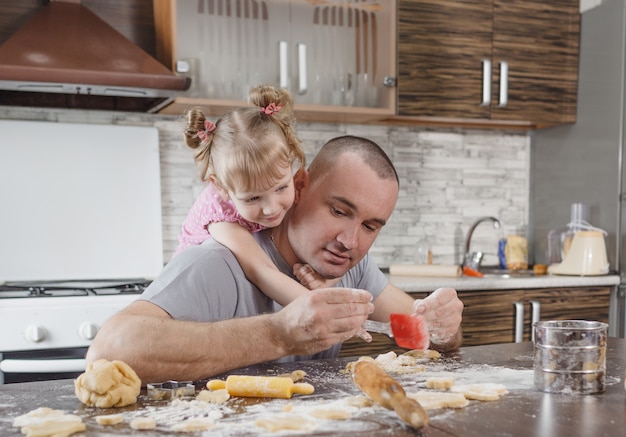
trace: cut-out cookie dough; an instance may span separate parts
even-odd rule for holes
[[[297,382],[302,381],[306,375],[307,375],[305,371],[301,370],[296,370],[294,371],[289,373],[281,374],[277,375],[280,377],[286,377],[291,378],[294,383]]]
[[[374,403],[372,400],[363,395],[355,395],[357,396],[352,396],[345,399],[345,401],[346,405],[354,407],[361,408],[371,407]]]
[[[451,388],[454,384],[454,377],[431,377],[426,379],[426,387],[429,389],[443,390],[447,390]]]
[[[420,403],[421,406],[426,410],[445,408],[462,408],[468,405],[469,403],[468,399],[461,393],[439,392],[419,391],[412,393],[407,393],[406,395]]]
[[[111,414],[109,415],[100,415],[95,417],[96,422],[101,425],[114,425],[123,422],[123,416],[120,414]]]
[[[140,417],[133,419],[130,423],[130,428],[138,430],[145,430],[152,429],[156,428],[156,419],[149,417]]]
[[[16,417],[13,422],[13,426],[22,428],[20,432],[28,437],[39,437],[68,436],[86,429],[86,425],[82,421],[81,417],[70,414],[65,414],[63,411],[51,409],[47,407],[42,407],[20,416]]]
[[[310,431],[315,428],[314,423],[301,416],[295,415],[288,415],[280,416],[276,415],[271,417],[257,419],[255,423],[256,426],[264,429],[269,432],[290,431]]]
[[[438,351],[430,349],[424,350],[409,350],[401,355],[410,356],[417,359],[436,360],[441,358],[441,354]]]
[[[311,416],[322,419],[333,420],[342,420],[349,419],[351,415],[349,411],[341,409],[320,408],[316,408],[309,413]]]
[[[420,363],[424,361],[439,359],[442,355],[438,352],[433,350],[411,350],[399,355],[392,351],[379,355],[375,358],[368,356],[359,357],[358,361],[366,360],[375,362],[387,372],[399,374],[407,374],[420,373],[426,370],[425,366]],[[340,372],[345,373],[352,373],[356,361],[347,363],[346,367]]]
[[[474,383],[476,384],[456,385],[450,388],[450,391],[457,393],[462,393],[467,399],[485,401],[491,401],[498,400],[502,394],[508,393],[505,385],[494,383]]]
[[[180,423],[173,425],[170,429],[177,432],[185,432],[204,431],[211,430],[215,426],[215,422],[211,419],[207,418],[190,418]]]
[[[93,406],[101,408],[122,407],[136,403],[141,387],[141,381],[131,367],[127,364],[119,360],[109,361],[104,359],[100,359],[93,362],[88,365],[85,372],[78,377],[75,381],[75,393],[80,401],[89,406]]]
[[[196,397],[196,400],[201,401],[207,402],[215,404],[220,404],[225,402],[230,399],[230,395],[226,389],[218,389],[216,390],[204,390],[200,391]]]

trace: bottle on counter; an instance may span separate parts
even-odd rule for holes
[[[417,265],[432,264],[432,253],[430,245],[428,238],[425,236],[418,240],[416,247],[415,261]]]
[[[520,235],[508,235],[506,240],[505,249],[506,268],[509,270],[528,270],[528,243],[527,238]]]
[[[506,247],[507,239],[505,238],[500,238],[498,242],[498,254],[499,266],[502,270],[507,268],[506,263]]]
[[[590,228],[589,219],[589,209],[587,205],[580,203],[575,203],[571,205],[571,218],[569,223],[563,228],[552,230],[548,232],[548,264],[550,265],[562,262],[568,252],[576,232]]]

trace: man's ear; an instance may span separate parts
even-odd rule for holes
[[[293,182],[294,180],[294,188],[295,194],[294,199],[294,203],[298,203],[300,197],[300,193],[302,189],[306,187],[309,183],[308,173],[306,169],[300,168],[294,175]]]

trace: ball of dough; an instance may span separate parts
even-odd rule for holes
[[[109,361],[102,358],[91,363],[87,366],[86,371],[75,380],[75,393],[80,401],[89,406],[93,406],[101,408],[122,407],[136,403],[141,387],[141,381],[133,369],[127,364],[119,360]]]

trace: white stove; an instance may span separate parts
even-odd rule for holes
[[[72,377],[84,371],[86,365],[84,357],[87,348],[104,322],[111,316],[136,299],[145,287],[145,284],[126,284],[119,287],[105,288],[95,291],[89,288],[77,289],[59,287],[50,290],[43,286],[29,287],[0,287],[0,330],[3,334],[0,338],[0,373],[0,384],[4,383],[60,377]]]
[[[85,370],[85,352],[105,320],[135,300],[151,280],[158,275],[163,265],[159,145],[157,129],[149,127],[0,120],[0,285],[0,384],[14,382],[72,377]]]

